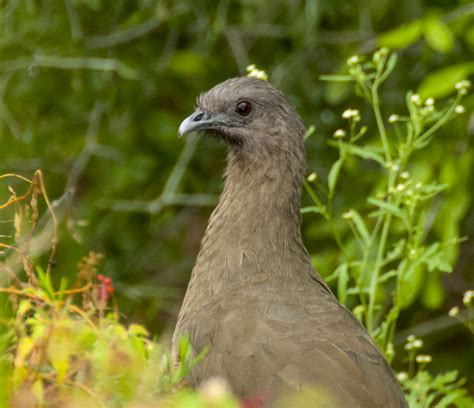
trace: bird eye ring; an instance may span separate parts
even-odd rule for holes
[[[252,109],[252,105],[249,102],[245,101],[242,101],[238,102],[235,108],[236,113],[237,113],[241,116],[247,116],[251,113]]]

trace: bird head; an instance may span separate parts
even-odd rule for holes
[[[197,100],[197,107],[194,113],[188,117],[181,123],[178,133],[180,137],[194,131],[210,133],[221,138],[238,151],[251,150],[262,148],[268,153],[294,150],[295,148],[302,149],[304,126],[300,118],[281,91],[269,83],[265,81],[250,77],[236,77],[219,84],[199,96]]]

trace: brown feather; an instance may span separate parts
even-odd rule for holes
[[[210,219],[179,316],[174,339],[187,332],[196,353],[208,345],[210,352],[192,371],[190,379],[196,386],[211,377],[221,376],[230,384],[236,395],[248,398],[259,395],[268,395],[268,404],[287,392],[312,387],[328,391],[340,407],[407,407],[403,394],[389,366],[367,332],[349,311],[340,304],[320,277],[313,269],[300,232],[300,197],[305,167],[304,128],[301,120],[281,92],[266,82],[250,78],[234,78],[219,85],[198,98],[199,108],[211,115],[228,116],[229,126],[209,128],[230,144],[224,191]],[[233,116],[233,105],[243,98],[254,105],[251,118],[245,120]],[[229,140],[240,140],[240,145]]]

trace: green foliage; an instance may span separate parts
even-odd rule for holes
[[[421,99],[455,97],[454,84],[473,75],[472,55],[474,51],[473,5],[469,1],[403,2],[392,0],[363,3],[323,1],[225,1],[141,0],[91,1],[5,0],[0,7],[0,172],[30,175],[40,167],[45,176],[58,224],[56,263],[47,262],[53,227],[46,202],[39,201],[37,225],[28,249],[33,265],[43,265],[56,291],[76,278],[76,260],[93,250],[106,254],[102,272],[113,278],[117,302],[128,322],[138,322],[157,334],[171,328],[191,270],[205,223],[221,189],[223,148],[191,137],[184,142],[175,138],[179,122],[190,113],[196,94],[231,76],[243,74],[250,63],[266,69],[272,82],[283,90],[313,130],[306,143],[310,168],[318,174],[309,184],[303,228],[306,243],[318,270],[334,284],[343,300],[365,320],[367,309],[357,307],[359,295],[354,293],[354,273],[362,266],[351,259],[364,250],[352,234],[352,229],[364,244],[371,235],[378,211],[389,211],[377,205],[388,201],[376,195],[387,187],[384,152],[376,131],[377,121],[365,104],[359,113],[366,127],[358,127],[361,139],[350,144],[346,138],[327,141],[339,125],[339,113],[354,105],[353,79],[345,62],[350,54],[369,51],[385,40],[401,55],[397,67],[380,89],[381,113],[385,121],[393,112],[406,117],[405,89],[416,89]],[[427,323],[431,328],[424,340],[438,355],[431,368],[433,373],[458,368],[472,390],[474,348],[468,331],[451,318],[449,328],[440,329],[444,314],[472,284],[472,237],[460,245],[455,238],[474,235],[472,195],[472,131],[468,118],[473,106],[472,94],[464,98],[465,114],[436,130],[436,136],[424,149],[416,149],[410,157],[409,179],[427,185],[435,180],[447,188],[417,206],[429,205],[421,252],[440,241],[442,256],[433,264],[455,266],[452,275],[430,269],[427,258],[402,290],[408,306],[398,319],[394,340],[396,349],[402,332],[410,332]],[[11,206],[0,215],[0,262],[13,258],[15,212]],[[386,253],[397,263],[406,255],[408,242],[394,237],[407,229],[401,217],[394,214]],[[397,271],[387,263],[378,279],[375,306],[388,294],[389,304]],[[0,203],[10,198],[7,186],[21,194],[20,180],[1,179]],[[341,81],[321,84],[319,73],[336,73]],[[1,286],[8,286],[16,274],[1,270]],[[37,279],[38,272],[26,262],[22,274]],[[385,129],[391,144],[396,139],[394,123]],[[375,310],[375,327],[387,311],[385,302],[382,311]],[[1,314],[8,313],[9,302],[2,297]],[[347,157],[338,161],[339,141]],[[40,194],[41,181],[35,177],[35,191]],[[404,121],[395,123],[405,137]],[[21,228],[28,228],[28,216],[23,216]],[[340,247],[344,247],[350,260],[346,264]],[[328,208],[325,195],[332,195],[332,208]],[[352,208],[353,220],[341,218]],[[436,100],[436,110],[447,105]],[[330,187],[323,184],[330,172]],[[392,362],[399,367],[400,359],[396,356]],[[378,200],[369,205],[367,198]]]
[[[459,373],[455,370],[436,375],[433,375],[426,369],[433,359],[428,355],[419,354],[418,351],[423,346],[423,342],[414,336],[409,336],[407,343],[405,345],[408,355],[407,359],[409,366],[409,372],[402,371],[397,376],[404,390],[408,403],[410,407],[453,407],[466,408],[471,407],[474,403],[474,398],[468,395],[467,391],[464,387],[466,380],[459,377]]]
[[[135,404],[155,404],[174,407],[209,406],[229,408],[238,406],[229,391],[218,384],[208,384],[200,391],[181,390],[189,370],[205,356],[206,350],[195,356],[188,338],[183,337],[177,347],[177,361],[172,357],[166,345],[151,339],[146,327],[133,323],[127,327],[119,322],[119,312],[113,301],[114,287],[111,279],[98,273],[103,256],[92,252],[79,262],[76,277],[71,286],[62,278],[59,287],[55,288],[50,271],[44,271],[39,264],[33,265],[29,258],[30,244],[35,227],[40,193],[47,199],[43,185],[38,182],[41,176],[31,181],[21,178],[31,186],[27,193],[19,196],[12,190],[10,199],[0,208],[15,206],[15,225],[16,246],[1,245],[8,250],[7,261],[0,263],[1,271],[13,273],[13,285],[0,288],[0,293],[8,302],[10,311],[0,321],[0,379],[2,386],[0,406],[20,407],[30,403],[42,407],[61,407],[69,404],[104,407],[131,406]],[[54,261],[55,245],[53,241],[51,252]],[[0,177],[17,177],[13,174]],[[213,391],[209,387],[219,388]],[[26,223],[30,228],[24,229]]]
[[[431,97],[423,101],[419,95],[408,91],[406,96],[407,116],[393,114],[387,119],[392,128],[388,131],[380,108],[379,88],[392,72],[397,60],[396,54],[390,54],[386,48],[381,48],[366,63],[362,57],[354,56],[348,60],[350,77],[324,76],[325,80],[353,80],[357,91],[370,105],[377,125],[376,138],[371,138],[367,126],[360,126],[361,117],[358,109],[348,109],[341,116],[348,121],[349,131],[340,129],[334,133],[335,141],[329,143],[339,149],[339,158],[333,165],[328,175],[328,202],[323,207],[319,199],[314,199],[314,203],[329,222],[334,224],[333,199],[335,190],[345,162],[353,158],[372,160],[379,166],[377,191],[368,196],[364,205],[360,209],[351,208],[341,216],[349,223],[352,234],[345,244],[335,229],[335,238],[345,259],[330,278],[338,279],[338,293],[341,301],[347,304],[348,294],[357,297],[365,325],[383,349],[391,348],[397,320],[401,311],[411,305],[421,289],[420,276],[437,271],[452,272],[452,266],[446,258],[445,250],[461,241],[456,236],[442,243],[437,241],[427,244],[427,218],[433,198],[448,187],[435,180],[420,181],[410,175],[412,157],[416,151],[427,147],[440,127],[453,120],[466,109],[459,103],[470,86],[470,81],[460,81],[457,86],[457,96],[447,104],[441,105]],[[369,226],[360,213],[365,213]],[[392,302],[385,301],[388,295],[392,297]],[[363,145],[360,141],[364,137],[368,139]],[[318,197],[314,189],[311,197]],[[433,307],[439,307],[436,301]],[[312,190],[308,183],[307,190]]]
[[[393,343],[399,314],[413,303],[422,291],[426,292],[427,304],[435,309],[440,307],[443,299],[436,280],[429,280],[430,284],[422,286],[422,282],[437,272],[451,273],[454,268],[446,255],[450,248],[458,245],[461,240],[454,235],[445,241],[428,241],[430,225],[427,220],[428,214],[436,214],[432,208],[433,199],[449,187],[432,177],[422,182],[411,174],[413,157],[417,151],[427,149],[438,129],[465,113],[464,105],[459,104],[472,84],[465,79],[455,84],[456,96],[447,102],[435,102],[433,98],[424,99],[410,91],[406,95],[407,114],[393,114],[384,119],[381,110],[382,102],[379,97],[380,86],[394,70],[397,57],[383,47],[370,58],[355,56],[348,59],[349,77],[324,75],[324,80],[354,81],[356,91],[371,107],[377,127],[373,132],[365,125],[361,125],[362,118],[359,109],[348,109],[341,114],[346,121],[348,130],[338,129],[329,144],[338,149],[339,157],[332,166],[328,174],[327,186],[321,186],[314,175],[305,185],[318,211],[330,225],[343,258],[340,264],[327,280],[336,280],[338,299],[345,304],[351,304],[355,314],[365,325],[384,352],[388,360],[392,361],[395,355]],[[431,356],[415,356],[416,344],[422,344],[421,340],[412,338],[408,344],[411,377],[403,382],[411,406],[470,406],[474,402],[462,386],[465,381],[456,381],[458,373],[454,371],[434,377],[422,369],[413,376],[413,365],[415,361],[431,360]],[[341,215],[349,225],[351,234],[343,238],[334,226],[336,217],[341,216],[334,211],[333,202],[339,179],[344,176],[344,164],[358,160],[374,161],[377,167],[373,169],[375,189],[358,208],[352,207]],[[327,202],[323,204],[315,188],[327,191]],[[465,304],[470,306],[472,296],[468,290],[465,296]]]

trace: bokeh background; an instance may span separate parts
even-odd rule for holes
[[[268,72],[271,81],[283,90],[301,114],[306,124],[315,126],[317,132],[307,141],[308,173],[314,171],[324,180],[338,152],[326,143],[341,124],[340,113],[348,108],[358,107],[370,127],[370,117],[347,83],[330,84],[320,81],[319,75],[345,73],[350,55],[368,53],[383,45],[399,51],[399,65],[382,91],[384,114],[404,112],[405,92],[410,89],[435,98],[448,97],[455,83],[474,74],[474,3],[464,0],[380,0],[376,1],[230,0],[113,0],[3,0],[0,5],[0,173],[16,173],[30,177],[37,168],[43,170],[48,191],[62,219],[56,269],[58,275],[74,275],[79,259],[93,249],[106,255],[102,272],[112,278],[117,289],[116,299],[126,320],[140,322],[158,335],[172,330],[208,217],[222,187],[225,147],[214,140],[177,139],[178,123],[192,111],[196,95],[230,76],[243,75],[248,64],[255,64]],[[474,385],[474,349],[469,331],[445,315],[451,306],[460,305],[463,292],[474,286],[473,127],[472,111],[473,97],[467,97],[465,116],[440,131],[435,141],[417,162],[418,172],[434,175],[450,185],[449,190],[435,200],[433,214],[438,214],[429,233],[442,241],[458,235],[468,237],[448,255],[456,267],[452,274],[420,273],[414,286],[412,306],[402,315],[397,340],[400,345],[411,332],[424,337],[427,352],[436,356],[432,364],[433,372],[457,368]],[[326,277],[338,264],[339,254],[326,223],[316,215],[303,216],[304,237],[317,269]],[[341,178],[335,206],[341,213],[357,203],[374,184],[371,172],[348,167]],[[8,194],[3,185],[0,194],[2,203]]]

